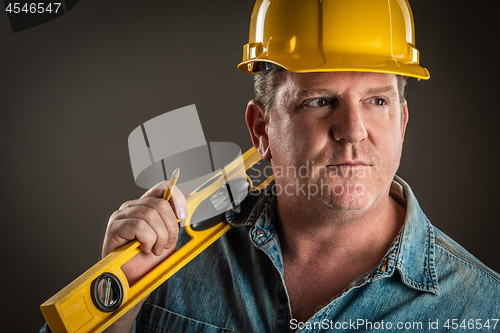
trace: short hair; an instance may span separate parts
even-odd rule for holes
[[[270,111],[274,105],[277,89],[287,71],[282,68],[275,66],[267,70],[258,72],[254,77],[254,86],[255,100],[260,101],[264,107],[264,118],[268,123]],[[397,75],[398,94],[400,103],[404,102],[406,98],[407,77]]]

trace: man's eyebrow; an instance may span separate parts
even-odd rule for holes
[[[292,96],[296,99],[301,99],[305,97],[316,95],[331,95],[333,94],[331,90],[325,89],[308,89],[302,88],[295,92],[296,93],[291,93],[291,97]]]
[[[314,89],[310,89],[302,88],[294,92],[290,91],[286,94],[294,99],[292,100],[299,100],[311,96],[319,96],[317,95],[326,96],[331,96],[336,95],[334,92],[328,89],[320,89],[322,88]],[[391,95],[397,95],[397,91],[395,87],[391,85],[391,86],[380,87],[376,87],[368,89],[365,93],[367,95],[372,94],[391,93]]]
[[[385,93],[389,92],[395,95],[396,95],[397,91],[394,86],[388,86],[384,87],[379,87],[368,89],[366,92],[366,94],[376,94]]]

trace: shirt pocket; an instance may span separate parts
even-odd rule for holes
[[[213,325],[189,318],[175,313],[160,307],[150,304],[145,304],[143,310],[141,324],[140,322],[138,332],[151,333],[175,333],[179,332],[186,333],[225,333],[234,332],[232,329],[217,327]]]

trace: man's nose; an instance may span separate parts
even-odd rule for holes
[[[366,130],[362,112],[358,103],[344,103],[342,106],[341,104],[334,114],[334,121],[332,130],[333,132],[333,136],[336,141],[353,144],[360,142],[367,137],[367,132]]]

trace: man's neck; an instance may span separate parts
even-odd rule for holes
[[[304,322],[357,278],[378,266],[400,229],[405,217],[405,209],[393,200],[387,192],[372,208],[361,212],[341,212],[323,211],[316,209],[308,211],[296,203],[292,203],[278,199],[278,212],[280,219],[278,226],[278,232],[283,255],[283,263],[286,285],[290,299],[290,303],[293,317]]]
[[[377,199],[369,208],[359,211],[338,211],[326,206],[322,209],[304,209],[307,202],[302,203],[292,202],[279,198],[277,208],[280,219],[279,232],[280,241],[284,257],[294,262],[311,263],[317,260],[323,261],[327,258],[335,262],[339,262],[356,258],[363,258],[365,262],[380,260],[386,252],[402,226],[406,212],[404,208],[391,198],[387,192],[383,197]]]

